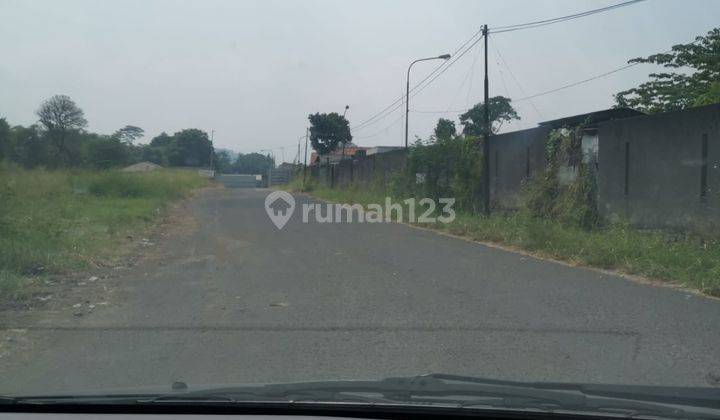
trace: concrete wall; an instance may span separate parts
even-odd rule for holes
[[[650,228],[663,227],[717,231],[720,227],[720,105],[712,105],[683,111],[617,120],[600,124],[599,129],[598,181],[600,213],[612,220],[627,220],[633,225]],[[703,142],[706,137],[707,159],[703,161]],[[705,192],[700,190],[705,170]]]
[[[530,129],[522,130],[498,135],[491,137],[490,150],[490,173],[491,205],[497,209],[517,209],[521,205],[523,188],[528,179],[544,169],[546,165],[545,143],[551,128],[545,127],[537,127]]]
[[[597,142],[597,173],[599,210],[602,216],[612,221],[627,221],[636,226],[649,228],[666,227],[706,231],[720,231],[720,105],[711,105],[677,112],[612,120],[598,124],[597,138],[583,140],[584,148],[594,149]],[[495,209],[513,210],[521,207],[525,183],[546,168],[546,141],[551,128],[539,127],[498,135],[492,138],[490,147],[491,203]],[[313,179],[338,187],[345,187],[354,183],[387,182],[407,164],[407,153],[405,149],[344,161],[336,165],[311,167]],[[703,160],[704,141],[706,156]],[[628,152],[626,167],[626,147]]]
[[[380,182],[386,185],[390,180],[394,174],[400,171],[404,168],[407,161],[407,151],[403,149],[383,153],[379,153],[368,156],[344,160],[334,164],[329,165],[325,164],[312,166],[310,173],[314,180],[335,187],[346,187],[355,183],[368,185],[373,182]]]

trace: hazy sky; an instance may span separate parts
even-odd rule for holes
[[[12,124],[33,124],[39,103],[55,94],[68,94],[84,109],[90,130],[107,134],[129,123],[144,128],[147,140],[163,131],[170,133],[189,127],[215,131],[215,145],[243,152],[284,146],[286,161],[295,157],[298,137],[304,134],[309,112],[341,112],[347,103],[351,126],[362,121],[403,95],[407,65],[414,59],[452,52],[486,23],[492,27],[550,18],[615,4],[621,0],[486,1],[306,1],[66,1],[0,0],[0,114]],[[628,59],[667,50],[673,44],[686,42],[720,24],[720,0],[650,0],[624,8],[550,26],[490,36],[490,94],[519,98],[577,81],[623,66]],[[640,65],[585,85],[515,104],[522,121],[505,127],[504,131],[532,127],[539,121],[611,107],[613,93],[644,81],[654,66]],[[465,109],[482,99],[482,48],[481,42],[411,102],[411,111],[439,111]],[[404,137],[400,110],[354,133],[357,145],[401,145]],[[438,117],[457,118],[457,114],[410,113],[410,135],[429,136]],[[441,62],[428,62],[416,64],[410,80],[419,81]]]

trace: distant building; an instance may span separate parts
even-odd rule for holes
[[[345,148],[344,153],[344,158],[349,159],[389,152],[396,150],[403,149],[403,146],[384,146],[362,147],[356,145],[350,142]],[[336,163],[343,159],[343,150],[341,146],[338,149],[320,158],[315,151],[312,152],[310,161],[310,165],[314,165],[318,163],[318,159],[321,159],[321,163],[325,164],[329,158],[329,163],[332,164]]]
[[[302,166],[293,163],[285,162],[284,162],[279,165],[278,165],[276,169],[292,171]]]
[[[375,154],[384,153],[396,150],[403,149],[403,146],[376,146],[368,148],[366,153],[368,156],[371,155]]]
[[[311,155],[310,165],[314,165],[318,163],[319,159],[321,159],[323,164],[328,162],[331,164],[337,163],[344,159],[351,159],[357,156],[364,155],[368,149],[367,147],[361,147],[349,142],[344,148],[340,145],[337,149],[330,153],[321,157],[314,150]]]

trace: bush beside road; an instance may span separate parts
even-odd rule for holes
[[[123,173],[115,171],[68,170],[26,170],[11,166],[0,167],[0,303],[21,301],[32,295],[39,280],[46,276],[80,270],[94,264],[110,265],[122,252],[124,247],[117,245],[129,236],[139,234],[155,221],[169,203],[185,196],[192,190],[206,185],[208,181],[198,176],[195,171],[174,170],[140,173]]]

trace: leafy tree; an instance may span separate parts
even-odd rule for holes
[[[233,172],[241,174],[266,174],[268,170],[274,167],[274,160],[270,156],[257,153],[250,153],[248,154],[239,154],[233,166]]]
[[[628,63],[650,63],[659,65],[665,68],[683,71],[680,73],[671,71],[667,72],[651,73],[649,81],[643,83],[637,87],[616,93],[615,98],[618,106],[634,108],[649,113],[657,113],[684,109],[690,107],[720,102],[720,43],[720,28],[716,28],[708,32],[706,36],[698,36],[693,43],[674,45],[670,52],[656,54],[643,58],[634,58]]]
[[[133,144],[135,140],[144,137],[144,130],[138,126],[127,125],[117,131],[112,135],[117,138],[122,142],[128,144]]]
[[[333,112],[328,114],[322,114],[318,113],[309,115],[308,118],[311,124],[310,131],[310,142],[319,155],[325,155],[333,151],[342,143],[349,143],[352,139],[348,121],[345,117]]]
[[[209,166],[211,157],[214,152],[213,147],[206,132],[198,129],[185,129],[174,134],[172,143],[168,147],[168,161],[173,166],[191,166],[196,167]]]
[[[71,98],[65,95],[55,95],[44,102],[36,112],[40,122],[45,128],[52,139],[53,139],[58,156],[58,164],[66,163],[70,157],[66,145],[66,140],[69,132],[73,130],[78,130],[87,126],[87,121],[84,117],[84,113],[75,103]]]
[[[162,132],[162,133],[152,139],[150,143],[150,146],[157,147],[166,147],[170,145],[173,141],[173,137],[164,132]]]
[[[17,126],[12,127],[11,132],[13,149],[10,158],[16,162],[28,168],[33,168],[42,165],[47,165],[49,160],[50,152],[48,148],[48,143],[42,135],[41,131],[37,125],[33,125],[29,127]]]
[[[707,92],[704,93],[697,97],[694,103],[695,106],[709,105],[711,104],[720,103],[720,82],[713,82],[710,86]]]
[[[489,119],[492,133],[497,133],[503,124],[512,120],[519,120],[520,118],[512,106],[511,99],[501,96],[489,98]],[[484,116],[485,104],[479,103],[472,108],[460,116],[460,121],[463,128],[463,134],[478,137],[483,135],[485,127],[484,120]]]
[[[92,142],[89,145],[89,161],[91,165],[97,168],[104,169],[124,165],[130,162],[130,149],[118,138],[112,136],[108,138],[102,138]]]
[[[229,152],[225,150],[215,152],[214,161],[214,166],[215,170],[221,173],[226,173],[232,170],[232,165],[233,163]]]
[[[456,129],[454,121],[446,119],[440,118],[434,130],[434,136],[438,139],[446,140],[456,136]]]
[[[166,155],[164,147],[158,147],[150,145],[145,145],[147,146],[142,147],[141,156],[141,160],[151,162],[160,165],[164,166],[168,164]]]
[[[5,118],[0,118],[0,161],[4,160],[10,154],[11,148],[11,131],[10,127]]]

